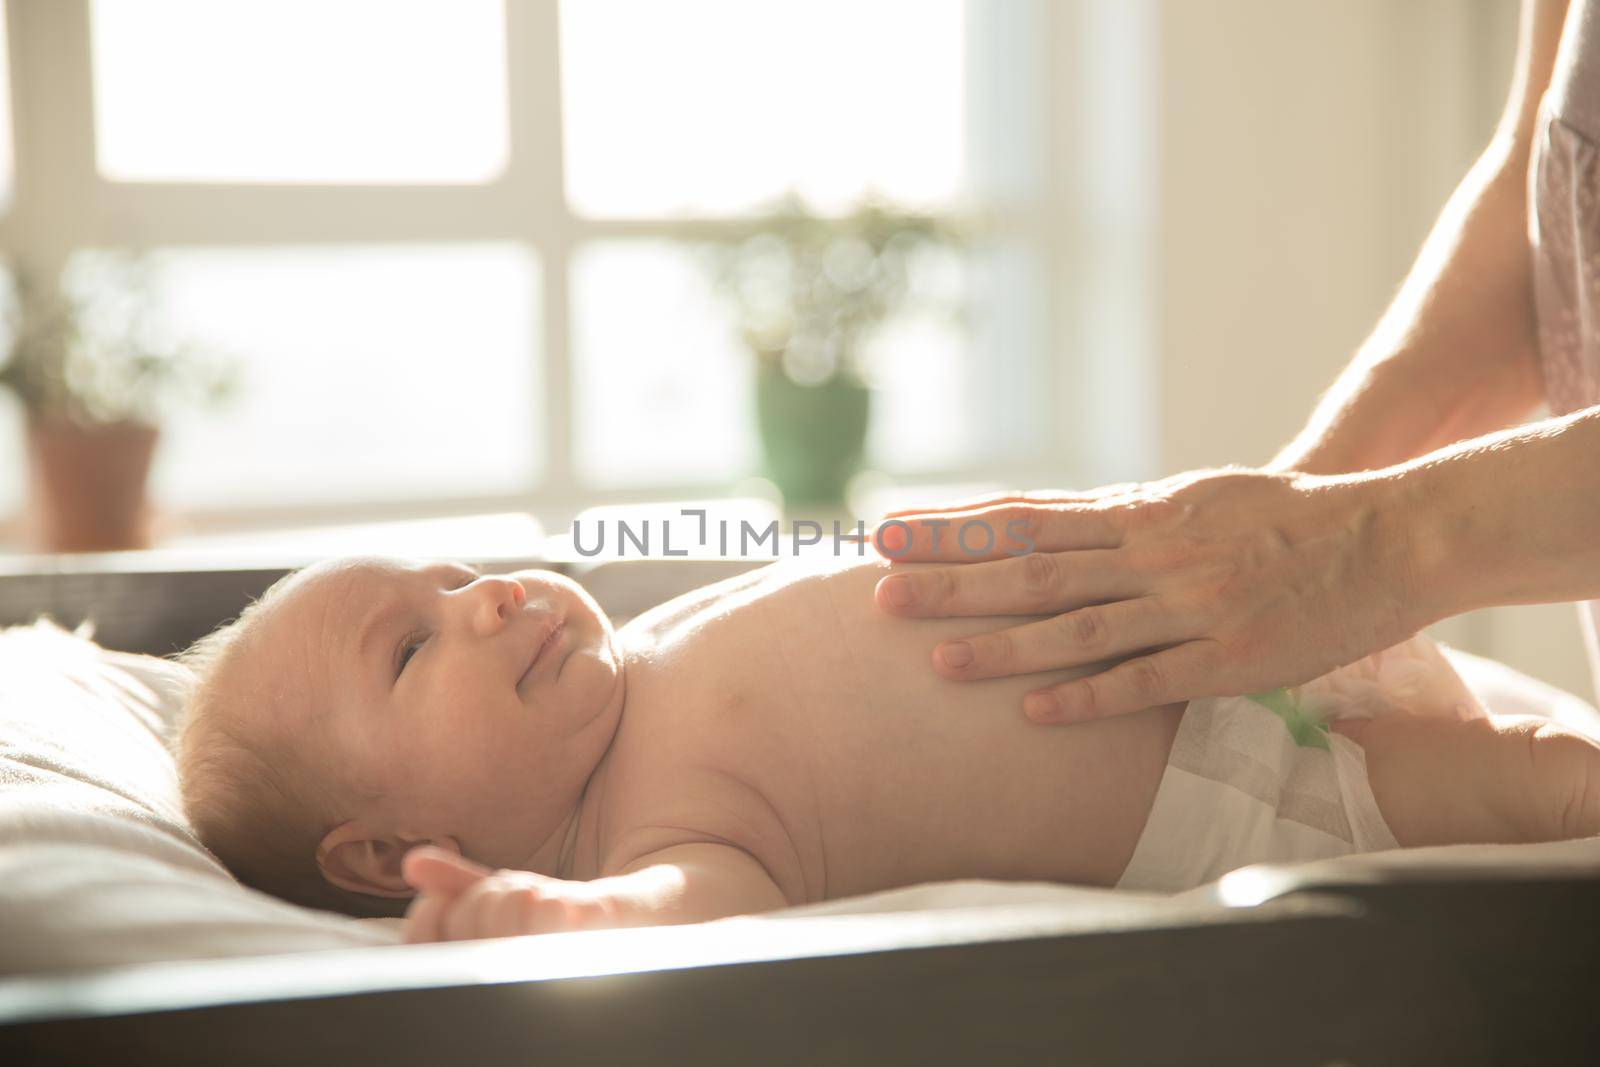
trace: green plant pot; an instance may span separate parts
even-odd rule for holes
[[[762,365],[757,378],[757,415],[766,473],[783,494],[786,505],[835,506],[842,504],[846,485],[859,468],[863,456],[871,404],[870,390],[859,382],[839,376],[815,386],[798,384],[777,368]]]

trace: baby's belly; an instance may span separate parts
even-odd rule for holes
[[[929,666],[933,646],[951,636],[966,636],[1024,621],[1000,619],[906,620],[886,616],[873,605],[870,590],[882,571],[863,567],[790,594],[764,612],[780,684],[768,692],[774,724],[786,735],[789,758],[767,767],[775,807],[816,842],[811,862],[823,866],[824,896],[835,897],[934,880],[984,878],[1114,884],[1128,862],[1153,803],[1182,710],[1179,704],[1087,724],[1050,727],[1035,725],[1020,712],[1021,697],[1038,686],[1084,673],[1086,669],[970,682],[943,680]]]
[[[921,882],[963,878],[1057,881],[1093,885],[1114,885],[1128,863],[1151,810],[1182,707],[1157,708],[1107,721],[1064,727],[1035,727],[1020,716],[1014,698],[964,701],[876,710],[885,718],[899,716],[900,722],[880,721],[876,739],[844,730],[811,746],[810,769],[816,788],[818,823],[825,850],[829,897]]]

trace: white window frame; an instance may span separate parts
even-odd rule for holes
[[[506,0],[509,158],[503,175],[483,185],[304,185],[111,182],[95,170],[89,0],[9,0],[7,8],[16,168],[12,207],[0,220],[0,253],[39,276],[53,276],[73,250],[89,247],[223,247],[506,241],[526,243],[539,255],[545,410],[529,414],[547,460],[541,484],[510,495],[192,512],[182,517],[197,532],[323,521],[528,508],[553,523],[592,503],[720,494],[725,484],[608,490],[580,484],[574,475],[569,277],[572,254],[585,242],[602,238],[695,239],[729,226],[717,220],[597,219],[573,214],[564,198],[558,0]],[[1081,485],[1147,475],[1156,451],[1149,423],[1150,314],[1150,182],[1150,0],[968,0],[968,22],[1004,10],[997,32],[969,47],[1030,50],[1039,70],[1035,100],[989,101],[989,106],[1033,108],[1022,125],[1032,130],[1031,191],[992,214],[993,231],[1028,241],[1047,275],[1040,344],[1047,394],[1062,417],[1049,419],[1048,452],[1029,463],[963,465],[914,479],[923,482],[1000,482],[1020,486]]]

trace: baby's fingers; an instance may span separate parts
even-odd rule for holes
[[[568,919],[567,905],[561,897],[545,894],[538,885],[518,884],[511,885],[492,880],[486,880],[451,903],[443,918],[444,935],[451,941],[555,932],[573,928]]]
[[[480,936],[515,936],[559,932],[577,928],[571,920],[570,908],[565,897],[558,892],[548,892],[536,885],[507,889],[483,928],[485,932]]]
[[[492,873],[490,869],[444,849],[432,846],[421,846],[408,851],[402,860],[402,873],[407,883],[422,893],[451,897],[461,894]]]
[[[442,920],[449,904],[449,898],[428,894],[423,894],[414,898],[406,913],[403,931],[403,941],[408,944],[430,943],[443,940]]]
[[[509,933],[520,934],[534,934],[553,933],[581,929],[583,925],[574,902],[564,893],[547,893],[536,890],[523,896],[518,913],[519,928]]]
[[[442,919],[442,929],[445,939],[453,941],[467,940],[495,936],[493,929],[497,909],[506,897],[492,879],[484,879],[449,903]]]

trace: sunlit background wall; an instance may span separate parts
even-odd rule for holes
[[[749,360],[706,273],[700,241],[790,192],[831,213],[874,195],[920,213],[983,216],[983,235],[953,269],[964,312],[960,319],[905,311],[873,336],[870,466],[887,474],[978,480],[1072,451],[1038,383],[1052,378],[1049,260],[1067,245],[1068,191],[1053,188],[1045,165],[1049,5],[966,5],[958,0],[794,3],[307,0],[110,0],[57,4],[12,0],[20,161],[9,251],[39,277],[110,247],[147,252],[165,314],[179,331],[238,358],[243,375],[235,402],[209,413],[177,412],[165,433],[154,483],[163,504],[201,525],[524,504],[558,518],[593,498],[722,491],[757,471]],[[0,506],[20,505],[21,484],[10,478]]]
[[[1080,487],[1221,463],[1263,463],[1287,439],[1382,310],[1443,200],[1487,138],[1506,89],[1515,29],[1515,0],[571,0],[11,0],[6,6],[8,106],[0,109],[0,247],[13,273],[51,279],[130,248],[146,254],[161,315],[178,333],[237,361],[240,381],[227,406],[176,411],[164,425],[152,486],[174,528],[199,532],[528,508],[556,529],[589,504],[747,492],[760,467],[751,357],[706,266],[706,247],[792,193],[826,215],[874,198],[966,232],[962,250],[912,271],[913,299],[870,337],[867,487]],[[1587,687],[1568,609],[1489,613],[1455,624],[1449,635],[1578,691]],[[20,546],[26,486],[21,410],[0,392],[0,548]]]

